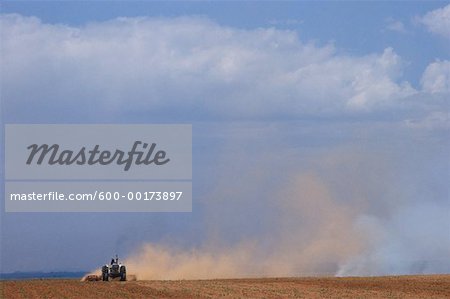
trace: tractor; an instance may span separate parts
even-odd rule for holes
[[[116,257],[112,259],[110,264],[105,264],[102,268],[102,280],[105,281],[109,281],[109,279],[120,278],[120,281],[126,281],[126,266],[120,263],[119,264],[119,259],[117,255],[116,256]]]

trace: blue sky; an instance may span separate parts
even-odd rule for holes
[[[215,276],[294,275],[323,272],[341,275],[440,273],[449,271],[448,123],[448,103],[450,88],[450,7],[448,2],[263,2],[5,2],[1,3],[2,123],[193,123],[193,213],[123,214],[123,226],[102,226],[111,214],[34,214],[2,212],[2,272],[40,270],[46,271],[94,269],[118,250],[138,270],[137,257],[154,259],[158,256],[167,256],[185,265],[202,261],[207,274],[212,260],[241,260],[240,264],[225,265]],[[197,278],[196,274],[153,262],[165,278]],[[72,263],[74,255],[81,260],[76,266]],[[431,238],[425,247],[421,245],[423,238]]]

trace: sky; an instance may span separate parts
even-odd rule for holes
[[[193,211],[189,213],[5,213],[1,206],[1,272],[31,271],[93,270],[117,253],[128,258],[130,264],[146,278],[189,278],[251,276],[291,276],[308,274],[365,275],[450,273],[449,131],[448,102],[450,95],[450,4],[446,2],[189,2],[49,2],[5,1],[1,4],[1,77],[2,123],[189,123],[193,125]],[[149,271],[138,268],[143,259],[151,263]],[[204,272],[192,270],[196,264],[203,265]]]

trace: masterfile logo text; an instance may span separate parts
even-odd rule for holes
[[[149,147],[149,144],[141,141],[135,141],[131,150],[127,152],[117,149],[112,152],[107,150],[101,151],[99,144],[95,145],[93,149],[87,151],[85,146],[76,151],[68,150],[64,150],[60,151],[60,146],[57,144],[50,145],[46,144],[39,145],[33,144],[27,147],[31,151],[26,164],[31,165],[36,155],[37,157],[35,163],[41,165],[45,160],[50,165],[69,165],[73,164],[82,165],[95,165],[93,164],[107,165],[115,162],[118,165],[124,165],[124,170],[128,171],[133,163],[137,165],[148,165],[152,164],[157,165],[163,165],[171,161],[166,156],[166,151],[162,150],[155,150],[157,143],[152,143]],[[140,146],[143,150],[138,150]]]
[[[8,124],[5,127],[5,153],[6,179],[116,179],[120,180],[137,179],[153,179],[162,180],[169,179],[190,180],[192,176],[192,125],[68,125],[64,124],[38,125]]]

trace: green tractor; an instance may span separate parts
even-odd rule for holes
[[[102,268],[102,280],[105,281],[109,281],[109,279],[121,278],[120,279],[120,281],[126,281],[126,266],[120,263],[119,264],[119,259],[117,255],[116,256],[116,257],[112,259],[110,264],[105,264]]]

